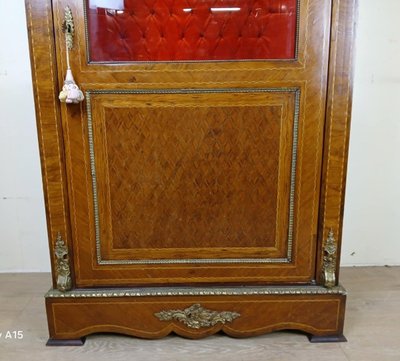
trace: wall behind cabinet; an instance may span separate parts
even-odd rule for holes
[[[24,0],[12,1],[1,0],[0,23],[0,197],[0,271],[6,272],[27,271],[50,271],[50,266],[47,245],[47,236],[42,187],[32,87]]]
[[[356,43],[355,78],[353,100],[353,115],[350,145],[349,165],[345,209],[344,238],[342,257],[342,265],[369,265],[400,264],[400,133],[400,43],[399,20],[400,0],[359,0],[359,18]]]
[[[398,30],[398,15],[400,11],[400,0],[360,0],[358,34],[356,42],[356,52],[353,115],[344,227],[342,265],[371,265],[400,264],[400,113],[400,34]],[[37,271],[49,271],[47,240],[38,148],[31,79],[24,1],[1,1],[0,24],[0,238],[0,272]]]

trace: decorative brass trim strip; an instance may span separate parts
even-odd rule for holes
[[[144,89],[122,90],[90,90],[86,91],[88,126],[88,136],[90,163],[92,180],[93,202],[95,229],[96,257],[99,265],[112,265],[116,264],[123,265],[135,264],[135,265],[158,264],[224,264],[233,263],[237,264],[250,263],[291,263],[292,259],[294,215],[295,190],[297,157],[298,135],[300,104],[300,99],[301,93],[299,88],[221,88],[219,89]],[[284,258],[234,258],[212,259],[169,259],[141,260],[102,260],[101,255],[100,224],[98,199],[97,194],[97,182],[93,133],[93,125],[91,105],[91,95],[100,94],[183,94],[228,93],[277,93],[290,92],[295,94],[295,104],[293,124],[293,135],[289,201],[289,218],[287,248],[287,256]]]
[[[229,258],[213,259],[209,258],[189,259],[157,259],[121,260],[104,260],[98,257],[97,258],[98,264],[101,265],[138,265],[161,264],[247,264],[249,263],[256,264],[274,263],[283,264],[283,263],[288,264],[292,262],[287,258]],[[96,244],[96,249],[99,249]]]
[[[327,240],[325,241],[324,250],[323,262],[322,271],[322,277],[325,287],[330,288],[334,287],[336,283],[336,274],[335,276],[336,271],[337,249],[337,245],[336,241],[334,237],[334,233],[332,229],[330,229]]]
[[[71,275],[69,261],[68,249],[63,239],[62,238],[60,233],[58,233],[55,244],[54,253],[56,261],[55,264],[55,270],[57,282],[57,289],[62,292],[65,292],[70,290],[72,286]]]
[[[98,298],[133,297],[150,297],[181,296],[246,296],[269,295],[285,295],[289,296],[298,295],[347,295],[346,290],[340,285],[330,289],[320,286],[271,286],[267,287],[257,286],[233,287],[154,287],[132,288],[115,288],[83,289],[77,289],[67,292],[61,292],[55,289],[50,289],[45,296],[47,298]]]
[[[88,64],[100,64],[98,65],[107,64],[130,65],[144,64],[163,63],[216,63],[229,62],[227,63],[236,62],[240,63],[243,62],[274,62],[278,61],[287,62],[298,61],[299,50],[300,32],[300,22],[301,0],[296,0],[296,9],[295,44],[295,51],[294,58],[280,59],[249,59],[216,60],[180,60],[158,61],[95,61],[91,61],[90,56],[90,45],[88,21],[87,4],[87,0],[83,0],[84,28],[85,37],[86,53],[86,60]]]
[[[288,240],[287,261],[290,263],[292,259],[293,238],[294,216],[295,189],[296,179],[297,154],[298,144],[298,133],[300,105],[300,90],[296,91],[295,102],[294,116],[293,133],[292,156],[291,165],[290,184],[289,203],[289,214],[288,223],[289,221],[288,230]]]
[[[86,52],[86,61],[89,65],[91,63],[90,58],[90,49],[89,38],[88,19],[87,8],[88,2],[87,0],[83,0],[83,5],[84,25],[85,44],[86,48],[85,50]]]
[[[212,327],[219,323],[224,324],[228,322],[231,322],[240,316],[240,314],[236,312],[224,311],[220,312],[204,308],[199,304],[195,304],[183,310],[168,310],[159,312],[154,314],[160,321],[171,321],[175,320],[180,322],[186,325],[187,327],[196,329]]]
[[[300,19],[301,3],[300,5],[301,0],[297,0],[296,9],[297,13],[296,14],[296,31],[295,38],[296,36],[295,43],[295,56],[293,60],[298,62],[299,52],[300,33]]]

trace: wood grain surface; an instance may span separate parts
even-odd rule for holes
[[[191,62],[101,64],[88,62],[83,0],[26,0],[36,110],[54,284],[54,240],[59,232],[69,248],[73,287],[179,285],[322,284],[323,247],[331,230],[340,251],[351,106],[352,69],[352,50],[357,0],[299,0],[298,58],[288,61]],[[197,338],[222,330],[234,336],[254,335],[278,329],[300,329],[316,336],[341,337],[343,326],[345,295],[285,296],[271,297],[200,297],[200,301],[219,310],[226,306],[244,315],[229,325],[193,332],[174,322],[166,325],[151,316],[165,307],[183,307],[200,302],[198,297],[137,300],[78,300],[53,299],[46,301],[52,339],[75,339],[95,331],[120,332],[150,338],[162,337],[172,331],[186,337]],[[70,54],[75,79],[89,99],[78,105],[60,106],[57,96],[65,77],[66,57],[62,25],[65,5],[71,6],[75,22],[75,44]],[[192,259],[211,260],[197,264]]]
[[[137,63],[116,65],[87,63],[85,24],[81,2],[68,2],[74,15],[76,30],[76,44],[70,55],[76,81],[87,94],[91,94],[92,103],[62,107],[63,131],[66,159],[66,168],[71,209],[70,217],[73,241],[76,285],[80,287],[174,283],[190,284],[219,282],[230,283],[310,283],[315,277],[315,257],[322,156],[324,117],[328,76],[330,9],[330,1],[301,0],[298,37],[298,58],[292,61],[183,63]],[[284,95],[289,88],[299,92],[299,105],[293,104],[292,96],[282,115],[270,113],[266,122],[265,113],[272,112],[271,95],[255,96],[250,89],[271,89]],[[64,35],[56,25],[55,34],[59,83],[62,79],[65,66]],[[62,23],[66,1],[55,1],[53,6],[55,23]],[[183,94],[127,95],[129,91],[177,91]],[[234,259],[229,264],[216,262],[190,263],[194,259]],[[283,132],[272,142],[273,125],[279,120]],[[90,150],[90,128],[88,122],[91,114],[94,149]],[[123,103],[141,103],[141,114]],[[198,89],[199,94],[187,96],[185,90]],[[175,113],[162,104],[175,104]],[[238,108],[229,110],[225,104],[237,104]],[[157,264],[146,264],[146,260],[162,260]],[[294,117],[299,120],[294,138]],[[198,107],[188,108],[188,99]],[[287,196],[293,180],[293,195]],[[230,93],[237,88],[238,95]],[[133,261],[142,261],[138,267]],[[295,172],[288,172],[293,165]]]
[[[316,296],[296,295],[294,296],[218,296],[190,297],[186,296],[162,297],[135,297],[109,298],[105,297],[88,299],[82,298],[75,299],[69,298],[47,298],[46,303],[50,334],[50,339],[76,339],[97,332],[114,332],[144,338],[155,339],[164,337],[173,332],[183,337],[196,339],[205,337],[220,331],[234,337],[249,337],[284,329],[300,330],[316,336],[341,336],[343,331],[345,295],[323,295]],[[179,321],[161,321],[154,315],[160,311],[173,310],[184,310],[194,304],[199,304],[203,307],[218,312],[234,312],[241,315],[231,322],[219,323],[212,327],[192,328]]]

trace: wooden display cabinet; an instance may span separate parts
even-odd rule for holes
[[[356,0],[147,0],[104,1],[88,0],[26,0],[32,68],[53,280],[52,289],[45,295],[51,345],[82,344],[84,336],[97,332],[114,332],[146,338],[159,338],[173,332],[188,338],[199,338],[221,331],[235,337],[251,336],[282,329],[293,329],[309,333],[311,341],[342,341],[346,292],[338,282],[338,274],[351,106],[352,58]],[[82,95],[70,76],[64,81],[68,64]]]

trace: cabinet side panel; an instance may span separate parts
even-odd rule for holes
[[[40,153],[43,184],[45,198],[46,214],[53,280],[53,284],[55,288],[54,256],[53,252],[55,239],[59,233],[69,246],[69,238],[68,204],[65,180],[62,135],[59,111],[57,74],[54,44],[52,10],[52,4],[50,0],[25,0],[30,51],[32,75]]]
[[[330,231],[337,243],[336,272],[336,283],[338,279],[338,270],[340,262],[340,254],[343,218],[344,195],[347,165],[350,126],[353,76],[353,50],[355,30],[355,25],[357,17],[357,0],[333,0],[330,59],[326,116],[324,151],[324,161],[323,165],[319,227],[317,270],[316,278],[318,282],[322,282],[322,274],[324,250]]]

